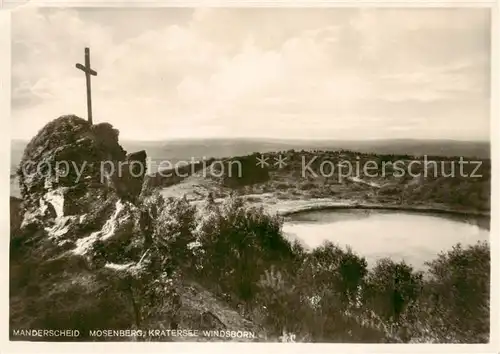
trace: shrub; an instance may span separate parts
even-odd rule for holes
[[[146,210],[150,213],[152,218],[151,253],[159,272],[166,271],[172,271],[178,268],[189,269],[193,265],[194,261],[188,245],[192,242],[196,241],[194,234],[196,226],[196,208],[185,199],[178,199],[170,198],[164,201],[161,197],[152,199]]]
[[[264,166],[260,166],[257,153],[252,155],[235,157],[229,160],[224,161],[224,169],[223,184],[229,187],[237,188],[258,183],[263,183],[269,180],[269,168]]]
[[[256,319],[265,326],[269,335],[276,337],[285,332],[291,331],[293,333],[301,332],[304,326],[308,308],[301,303],[301,298],[300,294],[295,287],[292,277],[287,276],[287,274],[276,267],[272,266],[265,270],[258,282],[259,291],[255,301],[256,305],[253,314]]]
[[[441,253],[435,260],[427,263],[429,277],[425,285],[425,296],[422,301],[422,316],[428,320],[426,324],[440,341],[470,342],[487,342],[489,337],[489,307],[490,285],[490,253],[488,243],[481,242],[464,248],[459,244],[455,246],[450,251]]]
[[[203,249],[200,269],[203,277],[215,281],[223,292],[229,292],[239,300],[248,301],[252,299],[256,292],[257,283],[261,275],[269,264],[291,257],[291,244],[281,236],[282,221],[280,217],[266,214],[262,208],[247,207],[241,198],[234,197],[229,199],[220,206],[213,203],[207,203],[202,213],[197,230],[197,239]]]
[[[326,291],[336,296],[343,306],[350,306],[367,272],[367,264],[365,259],[355,255],[349,248],[346,252],[330,242],[326,242],[322,245],[314,250],[309,254],[306,254],[304,262],[299,272],[301,280],[304,284],[315,292],[314,296],[322,294]]]
[[[396,263],[389,259],[381,259],[376,265],[367,278],[367,282],[365,292],[365,302],[373,311],[383,319],[392,322],[398,322],[402,314],[409,306],[414,304],[421,292],[423,279],[422,273],[414,271],[412,267],[403,262]]]
[[[349,249],[345,251],[330,242],[326,243],[308,253],[296,242],[293,248],[296,253],[296,260],[291,268],[287,279],[294,291],[286,294],[288,303],[293,303],[294,314],[301,314],[296,323],[290,321],[292,317],[288,316],[286,330],[290,329],[301,338],[305,338],[309,341],[362,341],[371,342],[380,340],[382,333],[376,328],[364,327],[357,319],[360,303],[359,295],[367,272],[367,264],[365,259],[356,255]],[[281,291],[281,297],[285,293]],[[280,320],[275,318],[276,323]],[[275,317],[279,316],[276,312]]]

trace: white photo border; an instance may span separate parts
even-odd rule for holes
[[[499,54],[500,41],[499,0],[455,1],[400,0],[396,1],[358,1],[354,0],[334,1],[300,0],[267,1],[239,0],[218,1],[214,0],[198,1],[191,0],[103,1],[44,1],[0,0],[0,117],[1,121],[0,134],[0,156],[4,162],[4,170],[0,175],[1,235],[3,235],[0,247],[1,277],[2,290],[0,296],[0,353],[108,353],[112,352],[129,353],[164,353],[168,352],[191,353],[251,353],[255,352],[310,353],[328,352],[357,353],[500,353],[500,290],[499,286],[500,274],[500,165],[500,112],[499,101],[500,97]],[[194,342],[178,343],[146,343],[128,342],[106,343],[56,343],[34,342],[9,342],[9,223],[9,206],[10,186],[9,175],[6,170],[10,168],[10,148],[11,138],[10,117],[11,95],[11,12],[26,6],[49,7],[199,7],[300,7],[306,8],[357,7],[437,8],[441,7],[490,8],[492,22],[491,64],[491,109],[490,113],[492,177],[491,184],[491,227],[490,234],[491,258],[490,344],[328,344],[288,343],[198,343]]]

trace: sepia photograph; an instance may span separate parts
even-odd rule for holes
[[[490,344],[491,257],[492,161],[492,9],[488,7],[323,7],[54,7],[20,6],[11,12],[10,216],[8,337],[10,342],[170,342]]]

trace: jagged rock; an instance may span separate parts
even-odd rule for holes
[[[118,143],[116,130],[109,125],[100,125],[93,128],[86,120],[73,116],[63,116],[45,125],[27,145],[17,172],[19,179],[22,198],[28,208],[36,205],[43,194],[58,187],[71,187],[77,185],[89,185],[93,183],[104,184],[103,176],[101,172],[103,161],[119,161],[125,159],[125,152]]]
[[[109,318],[128,309],[127,296],[109,287],[109,273],[102,279],[99,275],[103,262],[137,263],[143,253],[143,236],[140,229],[138,207],[131,202],[131,193],[119,193],[128,188],[138,194],[137,185],[142,186],[141,175],[132,180],[128,176],[121,178],[104,169],[122,162],[126,164],[133,159],[146,160],[145,152],[130,155],[128,160],[125,151],[118,142],[118,131],[106,123],[91,126],[88,122],[75,116],[63,116],[47,124],[27,145],[17,173],[23,200],[11,200],[12,230],[16,232],[11,241],[11,324],[29,328],[66,328],[85,329],[89,326],[96,328],[101,325],[112,327],[118,322],[98,320],[98,312]],[[122,327],[130,327],[130,319],[126,315]]]
[[[66,239],[72,240],[85,236],[86,232],[95,232],[105,226],[108,218],[113,214],[117,200],[122,199],[134,202],[142,186],[143,175],[134,175],[133,179],[129,174],[121,175],[116,167],[120,163],[126,166],[133,160],[144,164],[147,154],[143,151],[127,156],[125,151],[118,142],[118,131],[106,122],[93,126],[83,119],[69,115],[59,118],[47,124],[27,145],[17,172],[25,211],[23,218],[22,226],[26,228],[29,223],[41,225],[58,239],[65,235]],[[79,216],[75,220],[67,218],[70,216]],[[135,216],[130,215],[132,224]],[[86,220],[79,219],[86,215]]]
[[[119,172],[113,176],[113,182],[116,187],[118,194],[124,198],[136,202],[141,192],[147,168],[146,163],[146,156],[147,158],[146,151],[142,150],[127,155],[125,161],[120,161],[117,166]]]
[[[145,150],[140,150],[140,151],[132,153],[127,154],[127,158],[126,156],[127,161],[137,161],[144,165],[146,161],[147,155]],[[145,173],[145,170],[143,170],[142,175],[146,174]]]
[[[70,115],[61,117],[44,126],[27,146],[17,172],[23,199],[22,205],[12,205],[23,212],[17,214],[19,220],[13,220],[12,227],[17,232],[13,243],[15,251],[22,253],[23,246],[39,258],[66,252],[82,257],[91,263],[94,258],[94,244],[103,243],[106,250],[105,257],[114,262],[123,261],[137,261],[144,245],[144,238],[139,225],[139,210],[134,204],[142,186],[143,174],[121,176],[115,166],[121,163],[126,165],[133,161],[145,164],[146,156],[145,151],[127,155],[118,142],[118,131],[106,122],[93,126],[83,119]]]
[[[10,323],[12,328],[79,329],[84,336],[63,340],[107,340],[103,338],[89,337],[89,329],[129,329],[138,324],[137,302],[143,302],[143,307],[147,308],[148,289],[155,286],[166,271],[155,266],[150,252],[152,225],[164,204],[156,198],[139,198],[146,171],[134,171],[138,163],[145,167],[146,153],[141,151],[127,155],[118,142],[118,131],[105,122],[92,127],[88,122],[75,116],[63,116],[47,124],[28,144],[17,172],[23,201],[11,197],[11,211],[10,294]],[[189,297],[178,304],[191,314],[178,318],[181,325],[196,324],[202,314],[208,310],[214,317],[205,315],[202,326],[219,319],[229,329],[232,317],[240,325],[248,326],[234,311],[226,310],[205,291],[198,302]],[[159,298],[171,304],[175,296],[183,298],[182,290],[168,284],[169,289],[159,286]],[[172,312],[165,310],[158,321],[172,319]],[[69,168],[63,171],[57,168],[66,162]],[[147,312],[156,313],[157,307],[150,307]],[[207,302],[208,309],[204,307],[203,301]]]
[[[212,294],[196,283],[190,282],[183,285],[179,290],[182,305],[181,310],[184,314],[180,324],[182,328],[189,328],[199,330],[233,330],[248,331],[254,333],[256,338],[251,339],[255,341],[263,340],[260,336],[262,333],[256,325],[250,321],[242,317],[234,310],[230,309]],[[219,341],[222,338],[214,338]]]
[[[220,319],[211,312],[210,311],[206,311],[201,314],[200,319],[200,325],[199,323],[200,328],[210,330],[215,330],[213,329],[221,330],[226,329],[226,326],[222,323]]]

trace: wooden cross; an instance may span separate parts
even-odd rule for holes
[[[91,69],[90,64],[90,52],[89,48],[85,48],[85,65],[83,65],[78,63],[77,62],[76,67],[84,72],[86,77],[87,100],[88,118],[89,123],[93,125],[92,116],[91,92],[91,82],[90,77],[91,75],[96,76],[97,76],[97,72]]]

